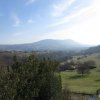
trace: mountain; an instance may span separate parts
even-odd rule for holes
[[[5,51],[13,51],[11,50],[20,51],[37,51],[52,50],[80,50],[88,46],[84,45],[83,45],[79,43],[69,39],[67,40],[58,40],[48,39],[44,39],[46,40],[42,40],[37,42],[27,44],[23,44],[11,45],[0,45],[0,50]]]
[[[100,45],[93,47],[91,47],[88,49],[83,52],[89,54],[96,53],[100,53]]]

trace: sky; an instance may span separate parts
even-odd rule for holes
[[[63,39],[61,40],[67,39],[71,39],[84,44],[99,45],[100,43],[100,0],[7,0],[0,0],[0,44],[15,44],[30,43],[45,39]]]

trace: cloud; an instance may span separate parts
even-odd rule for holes
[[[83,43],[96,44],[100,44],[100,38],[99,40],[100,34],[100,27],[99,29],[100,23],[100,10],[99,12],[100,6],[100,0],[92,0],[90,9],[89,9],[83,14],[82,15],[80,18],[81,19],[66,31],[69,33],[70,33],[70,37]]]
[[[64,28],[66,29],[61,29],[61,31],[56,31],[53,33],[54,32],[50,33],[47,33],[47,35],[53,38],[53,37],[60,38],[60,37],[64,39],[67,38],[68,38],[78,41],[82,43],[91,44],[100,44],[100,38],[99,40],[100,34],[100,26],[99,28],[100,24],[100,0],[91,0],[90,4],[88,6],[81,9],[79,9],[70,15],[63,17],[60,21],[60,23],[58,20],[58,22],[51,25],[51,27],[55,27],[60,26],[63,24],[66,24],[68,26],[68,25],[70,26],[68,27]],[[70,25],[68,24],[72,24]]]
[[[34,20],[32,19],[28,19],[27,23],[28,22],[30,24],[34,23]]]
[[[74,0],[60,0],[60,2],[56,4],[53,5],[53,9],[51,15],[55,17],[57,17],[62,16],[65,11],[76,1]]]
[[[73,19],[84,15],[88,10],[92,8],[93,7],[84,7],[86,8],[79,9],[79,10],[74,12],[69,15],[63,17],[57,22],[50,25],[49,27],[55,27],[69,22]]]
[[[24,4],[29,5],[35,2],[35,0],[26,0],[26,3]]]
[[[17,14],[13,13],[11,17],[12,17],[14,23],[13,26],[16,27],[20,26],[21,22],[21,21]]]

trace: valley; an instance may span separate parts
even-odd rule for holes
[[[96,95],[98,89],[99,91],[100,87],[100,52],[96,52],[96,51],[92,53],[91,51],[91,47],[86,47],[80,46],[82,47],[81,50],[77,48],[76,50],[73,46],[73,48],[71,48],[71,50],[67,48],[65,51],[65,49],[63,50],[57,48],[57,50],[52,49],[52,50],[48,48],[49,45],[46,41],[45,47],[47,44],[47,48],[44,49],[46,50],[40,49],[41,50],[25,51],[19,51],[14,48],[14,50],[11,50],[10,48],[5,51],[1,50],[0,53],[0,71],[7,73],[8,69],[11,70],[13,65],[15,66],[14,63],[15,63],[14,60],[15,59],[14,57],[16,56],[16,60],[19,64],[27,62],[27,58],[29,58],[33,55],[39,58],[41,62],[42,58],[43,59],[52,61],[52,64],[55,60],[56,61],[60,64],[57,66],[60,72],[61,78],[62,90],[64,90],[65,89],[69,91],[71,95],[73,95],[74,92],[74,95],[73,97],[77,98],[77,95],[79,98],[83,94],[87,95],[92,95],[97,97]],[[78,68],[83,64],[83,66],[86,62],[88,64],[83,67],[86,69],[82,69],[83,71],[86,70],[89,72],[84,72],[83,74],[78,72]],[[44,45],[44,42],[42,45],[40,42],[41,47],[45,46]],[[86,98],[92,97],[90,96],[86,96]],[[90,52],[86,52],[88,51],[88,48]],[[58,45],[61,46],[61,44]],[[91,66],[90,68],[88,67]],[[93,48],[95,48],[94,46]],[[82,99],[84,100],[84,98]],[[87,98],[86,100],[88,100]],[[92,50],[93,52],[93,49]],[[49,64],[48,65],[49,67]]]

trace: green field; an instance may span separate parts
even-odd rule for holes
[[[68,88],[70,91],[80,93],[86,93],[95,94],[97,89],[100,89],[100,70],[98,69],[94,69],[96,70],[93,70],[89,73],[91,74],[86,75],[83,77],[80,75],[76,73],[78,72],[73,71],[75,72],[70,72],[64,71],[66,72],[61,72],[62,82],[62,87],[64,88]]]

